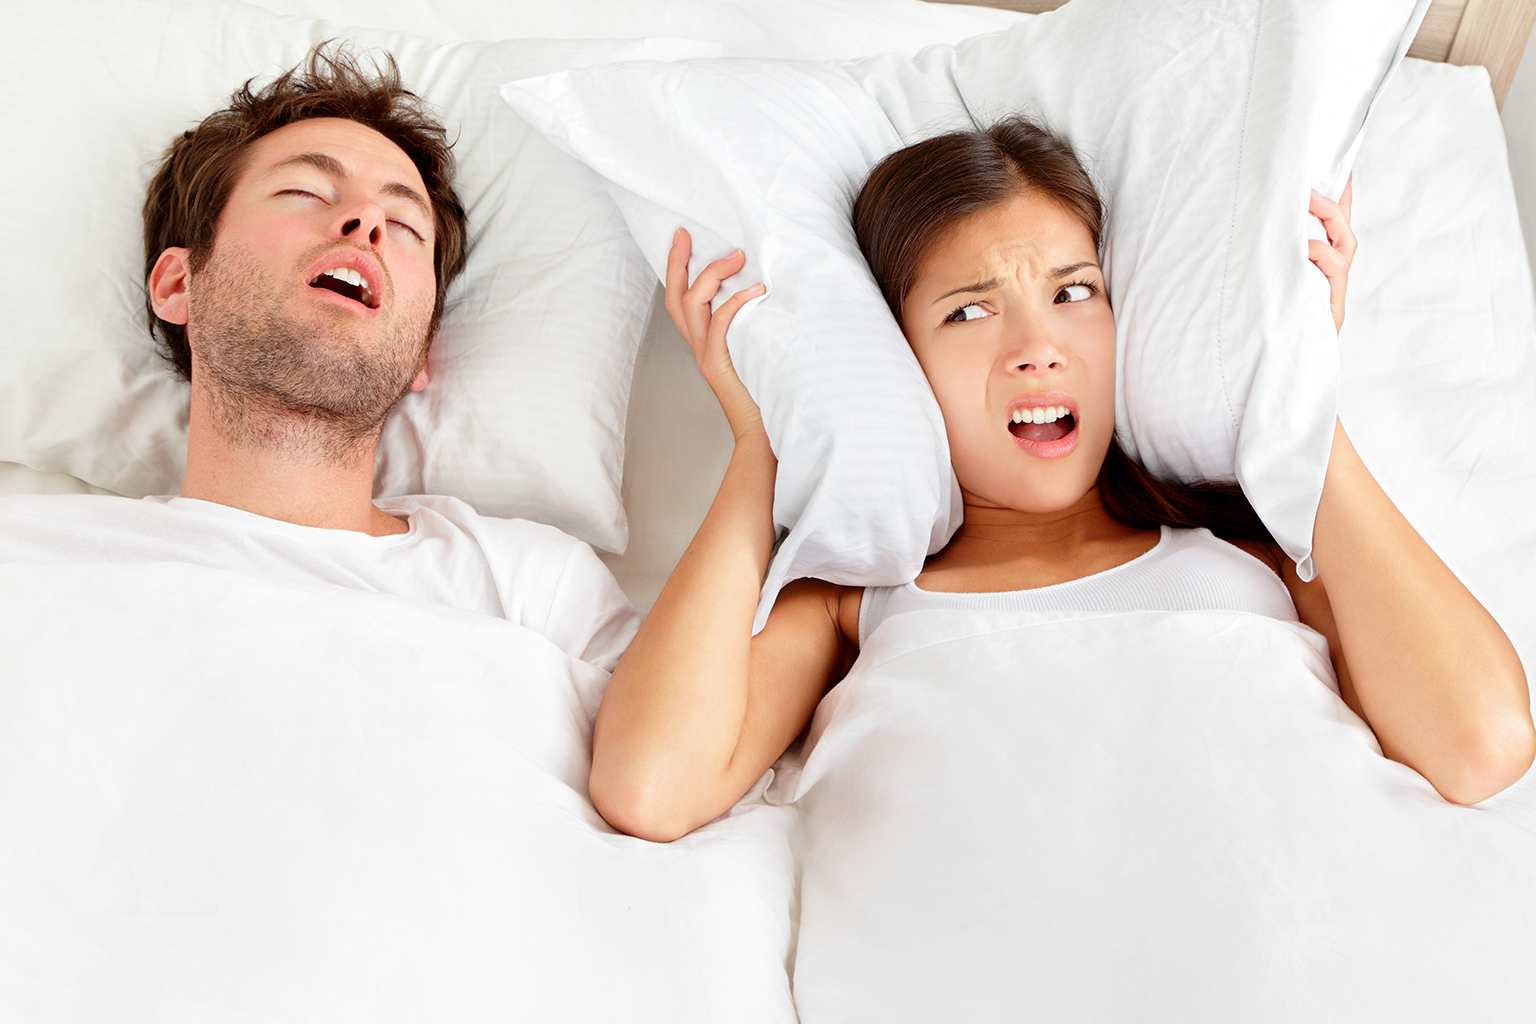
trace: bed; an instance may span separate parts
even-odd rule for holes
[[[879,633],[798,746],[728,815],[668,847],[615,834],[585,799],[590,723],[605,676],[507,624],[366,594],[303,588],[203,566],[0,566],[0,1016],[20,1020],[921,1020],[1530,1019],[1536,986],[1536,791],[1530,778],[1474,810],[1447,806],[1418,775],[1381,757],[1368,730],[1341,705],[1315,633],[1220,616],[940,617]],[[325,1],[79,3],[22,15],[8,84],[15,93],[82,53],[62,124],[45,100],[5,114],[8,132],[62,156],[11,186],[13,249],[1,275],[17,324],[0,347],[0,494],[174,492],[184,399],[156,371],[137,317],[135,195],[166,130],[216,103],[220,90],[338,33],[391,48],[461,125],[478,255],[445,320],[433,391],[390,421],[376,479],[380,493],[452,492],[487,512],[548,521],[595,545],[639,610],[648,609],[706,510],[730,453],[730,433],[658,300],[649,219],[669,202],[496,92],[518,79],[597,89],[567,67],[707,58],[857,61],[869,95],[914,72],[876,55],[1025,27],[1060,3],[1007,0],[979,7],[901,0],[537,4]],[[1498,119],[1536,10],[1517,0],[1436,0],[1415,33],[1372,59],[1397,72],[1377,91],[1357,86],[1368,127],[1332,161],[1354,175],[1359,253],[1329,391],[1364,458],[1408,516],[1506,629],[1528,667],[1536,657],[1536,391],[1536,306]],[[39,269],[63,265],[87,231],[94,239],[81,295],[60,297]],[[1000,669],[1030,650],[1033,679]],[[545,296],[520,305],[497,289]]]

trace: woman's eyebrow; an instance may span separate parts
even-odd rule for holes
[[[988,291],[996,287],[998,283],[997,279],[990,279],[985,281],[979,281],[961,287],[944,294],[933,300],[935,304],[958,294]]]
[[[956,295],[988,291],[998,286],[998,280],[994,278],[989,280],[974,282],[955,289],[944,294],[933,300],[934,305]],[[1100,269],[1098,264],[1092,261],[1082,261],[1054,268],[1049,273],[1049,277],[1053,280],[1071,275],[1089,267]]]

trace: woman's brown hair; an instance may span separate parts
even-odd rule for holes
[[[455,165],[446,131],[425,102],[404,88],[394,59],[386,53],[375,59],[370,73],[344,45],[327,42],[316,45],[303,62],[254,92],[251,78],[232,94],[229,106],[213,113],[172,142],[150,184],[143,209],[146,283],[160,254],[169,247],[187,247],[192,272],[200,271],[212,253],[218,222],[244,166],[249,146],[261,137],[290,123],[313,118],[339,118],[355,121],[380,133],[400,148],[415,165],[426,188],[434,217],[436,298],[428,335],[436,332],[448,287],[464,266],[466,242],[465,210],[453,187]],[[163,353],[179,377],[190,379],[190,354],[184,326],[159,320],[146,293],[146,312],[151,335],[159,339]]]
[[[1085,224],[1097,248],[1102,248],[1103,207],[1095,186],[1068,142],[1023,117],[1013,116],[984,129],[954,132],[929,139],[892,153],[872,170],[853,206],[853,224],[860,248],[893,315],[901,323],[903,305],[928,255],[958,224],[1021,194],[1046,195]],[[1112,439],[1098,478],[1101,499],[1112,517],[1134,527],[1206,528],[1225,538],[1273,543],[1273,538],[1235,483],[1210,481],[1187,484],[1159,479],[1127,455],[1116,439]]]

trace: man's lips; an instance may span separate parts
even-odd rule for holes
[[[363,251],[352,249],[340,249],[327,254],[311,266],[305,277],[309,287],[318,291],[324,298],[331,299],[346,308],[374,313],[379,309],[384,290],[382,269]]]

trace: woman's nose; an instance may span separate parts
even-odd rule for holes
[[[1064,350],[1050,334],[1038,325],[1021,325],[1010,339],[1005,355],[1006,363],[1012,371],[1025,373],[1064,370],[1068,364]]]

